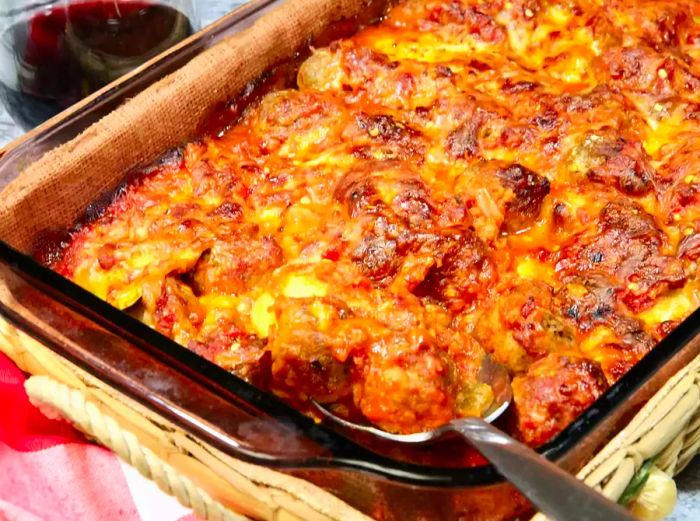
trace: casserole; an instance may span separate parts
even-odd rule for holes
[[[491,485],[482,490],[436,489],[440,485],[485,485],[493,480],[493,473],[487,468],[454,470],[435,468],[423,468],[371,456],[361,448],[325,432],[281,405],[272,398],[263,395],[211,367],[91,297],[66,282],[38,267],[11,249],[3,246],[3,255],[15,271],[3,270],[15,302],[4,309],[8,317],[40,336],[36,329],[37,315],[44,315],[43,324],[63,324],[59,331],[51,334],[78,335],[85,331],[100,331],[105,338],[95,343],[105,345],[135,343],[141,348],[138,352],[175,361],[176,372],[192,375],[192,367],[207,372],[218,381],[204,385],[233,390],[235,395],[246,395],[256,407],[266,407],[274,416],[290,418],[293,425],[335,452],[336,459],[309,459],[303,464],[289,456],[279,458],[274,463],[285,466],[300,467],[331,464],[349,468],[363,468],[395,482],[352,479],[340,472],[334,476],[327,470],[298,470],[294,472],[336,490],[343,489],[343,495],[354,499],[367,512],[379,512],[405,519],[408,511],[417,518],[422,511],[429,516],[442,511],[447,519],[466,512],[484,511],[484,515],[503,516],[517,512],[520,506],[517,501],[503,501],[502,497],[512,499],[512,493],[502,485]],[[583,416],[543,449],[548,456],[557,458],[572,468],[581,464],[617,423],[646,397],[663,378],[690,358],[696,343],[689,342],[696,332],[692,315],[688,320],[667,337],[656,349],[626,375]],[[3,214],[3,237],[16,246],[22,244],[20,234],[46,227],[46,222],[21,223],[19,207],[38,202],[16,191],[7,207],[16,212]],[[98,322],[99,327],[69,327],[71,314],[66,308],[52,313],[52,305],[36,306],[42,299],[27,284],[38,285],[58,302],[85,313]],[[151,386],[150,392],[164,393],[162,387],[155,382],[136,377],[134,370],[112,360],[111,365],[121,365],[132,385],[141,380],[140,390],[131,393],[152,404],[164,402],[142,388],[144,382]],[[238,444],[232,446],[230,440],[212,440],[242,457],[272,463],[269,459]],[[202,431],[202,425],[180,414],[180,421],[188,424],[188,428],[211,440],[212,433]],[[95,371],[100,364],[83,352],[78,354],[74,350],[73,357]],[[155,153],[163,149],[158,139],[179,139],[163,135],[144,145]],[[73,219],[70,215],[52,216],[54,228]],[[76,161],[77,157],[55,154],[48,159],[59,162]],[[413,487],[410,501],[400,491],[402,481]],[[5,162],[8,172],[19,166],[9,156]],[[90,166],[99,170],[107,167],[94,158]],[[96,146],[89,150],[80,150],[76,154],[100,153]],[[90,145],[89,140],[95,136],[88,133],[82,137],[82,144]],[[76,340],[60,342],[53,339],[55,345],[70,344],[75,348]],[[94,186],[85,188],[85,197],[95,193]],[[212,392],[198,391],[196,396],[211,396]],[[100,177],[85,178],[86,184],[93,183]],[[653,377],[645,378],[652,369],[659,369]],[[195,411],[194,404],[185,404],[184,409]],[[208,418],[209,422],[216,424],[221,418]],[[13,157],[19,157],[22,151],[20,147]],[[163,351],[152,348],[148,345],[161,346]],[[30,193],[35,199],[39,194],[36,190]],[[489,510],[498,504],[501,511]],[[108,379],[103,366],[101,376]],[[120,356],[120,360],[128,360],[130,356]],[[134,158],[111,158],[129,161]],[[19,226],[25,227],[22,232],[16,232]],[[295,13],[294,18],[308,16]],[[327,15],[332,20],[338,13]],[[84,189],[75,185],[68,189]],[[52,342],[50,335],[43,340]],[[124,338],[113,337],[116,332]],[[372,499],[371,492],[379,493]],[[33,314],[35,320],[26,320]],[[232,432],[230,426],[223,429]]]
[[[486,352],[513,374],[512,432],[530,445],[540,446],[572,421],[700,303],[696,278],[693,184],[685,182],[696,172],[689,160],[699,130],[692,120],[694,68],[673,60],[672,51],[692,53],[684,44],[649,50],[639,38],[618,46],[621,37],[593,3],[566,8],[545,3],[530,17],[496,3],[406,1],[392,7],[380,22],[314,50],[309,57],[277,68],[258,85],[238,118],[215,136],[199,136],[152,167],[133,175],[104,209],[93,205],[95,217],[68,234],[67,247],[43,255],[57,272],[240,377],[308,411],[309,398],[394,432],[429,430],[460,416],[482,416],[492,402],[491,388],[475,379]],[[665,83],[634,77],[633,56],[648,70],[664,59]],[[667,117],[646,106],[669,91],[678,96]],[[522,48],[512,41],[518,34],[527,42]],[[688,141],[681,147],[673,143],[681,135]],[[554,43],[538,42],[540,32]],[[626,13],[624,2],[613,11]],[[689,18],[689,8],[676,11]]]

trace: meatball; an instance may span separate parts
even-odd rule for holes
[[[658,81],[657,70],[662,65],[664,57],[649,47],[640,45],[633,47],[614,47],[605,51],[602,56],[604,72],[612,85],[634,90],[654,91]]]
[[[284,157],[300,154],[304,151],[322,151],[328,142],[337,141],[337,135],[342,128],[338,123],[347,118],[346,109],[331,98],[320,93],[291,90],[272,92],[264,97],[259,106],[251,114],[255,117],[254,128],[263,144],[262,152],[277,153]]]
[[[486,350],[494,355],[495,359],[516,373],[523,372],[533,361],[543,357],[551,352],[562,352],[573,348],[575,339],[574,331],[553,306],[552,290],[546,283],[526,282],[504,292],[494,305],[488,308],[477,323],[474,334],[477,339]]]
[[[613,284],[603,276],[573,278],[559,290],[555,296],[555,305],[566,318],[582,333],[588,333],[599,339],[594,345],[586,346],[586,356],[600,361],[603,370],[609,382],[615,382],[655,346],[655,342],[651,335],[644,330],[644,322],[628,314],[627,308],[616,300],[616,290]]]
[[[371,281],[382,288],[396,282],[396,289],[406,289],[421,297],[430,298],[440,302],[453,311],[458,311],[470,306],[495,277],[495,271],[486,253],[486,247],[471,229],[464,226],[440,227],[438,211],[425,184],[411,167],[402,162],[369,162],[348,172],[337,185],[334,194],[335,198],[344,205],[351,217],[359,220],[364,231],[358,242],[350,245],[349,257]]]
[[[265,237],[258,239],[245,231],[241,230],[233,237],[229,237],[227,241],[218,241],[204,254],[195,267],[193,273],[194,287],[201,294],[236,294],[241,293],[253,286],[260,277],[282,264],[284,260],[281,249],[273,238]]]
[[[427,430],[440,426],[456,417],[473,416],[482,416],[493,401],[493,392],[488,385],[477,380],[484,354],[482,348],[468,334],[444,331],[434,338],[426,328],[425,319],[413,314],[413,319],[402,318],[392,313],[397,320],[388,325],[391,331],[386,334],[374,336],[366,357],[357,362],[355,374],[354,400],[363,415],[370,421],[389,431],[406,433]],[[410,312],[410,307],[403,312]]]
[[[514,164],[506,168],[500,169],[496,175],[503,185],[513,193],[513,198],[506,204],[503,231],[510,233],[517,233],[532,225],[535,221],[539,217],[544,199],[550,193],[550,184],[547,179],[520,165]]]
[[[506,213],[506,206],[511,197],[511,193],[495,175],[501,165],[491,165],[487,163],[466,167],[456,179],[453,190],[455,194],[455,200],[473,221],[475,231],[479,238],[486,243],[491,243],[500,236]]]
[[[455,1],[441,5],[428,7],[427,20],[418,20],[421,27],[430,27],[434,23],[436,27],[453,26],[475,38],[484,42],[494,43],[502,41],[507,38],[506,32],[503,26],[496,22],[494,13],[488,14],[488,7],[478,6],[469,6]]]
[[[603,132],[589,134],[578,147],[572,151],[571,168],[580,172],[593,182],[615,187],[623,193],[633,196],[641,196],[651,191],[654,187],[655,172],[650,163],[650,159],[643,148],[641,142],[628,140],[620,136],[607,135]]]
[[[349,257],[360,269],[364,275],[379,286],[387,286],[393,281],[410,252],[419,250],[429,235],[423,234],[425,230],[432,228],[436,210],[427,188],[413,168],[406,164],[395,161],[372,161],[352,169],[341,178],[334,191],[334,198],[344,206],[351,218],[358,220],[363,232],[361,236],[354,235],[349,250]]]
[[[685,282],[685,274],[681,262],[673,257],[662,254],[662,248],[665,238],[664,234],[659,230],[653,217],[638,205],[627,203],[609,203],[601,211],[598,222],[599,233],[589,238],[581,237],[578,242],[562,250],[557,270],[565,281],[577,276],[605,276],[619,291],[619,299],[635,312],[648,308],[660,294]]]
[[[266,341],[253,334],[247,333],[234,324],[230,323],[202,338],[190,341],[188,348],[203,357],[213,362],[244,380],[263,389],[268,389],[270,378],[270,355],[266,348]]]
[[[610,16],[625,20],[625,34],[639,39],[658,49],[666,47],[676,47],[680,45],[686,40],[686,36],[693,28],[692,2],[653,1],[655,2],[615,2],[610,5]]]
[[[700,136],[690,136],[681,140],[676,144],[668,144],[664,149],[665,157],[663,163],[659,168],[659,178],[662,196],[661,201],[664,205],[664,213],[667,217],[667,224],[676,222],[689,223],[700,221],[700,165],[697,160],[697,150],[700,145]]]
[[[351,217],[356,218],[367,216],[381,215],[386,217],[388,221],[416,228],[428,227],[435,214],[435,206],[428,189],[415,168],[406,163],[395,161],[368,161],[352,169],[343,176],[335,188],[334,197],[345,206]]]
[[[544,201],[550,190],[550,183],[546,178],[518,164],[505,164],[501,162],[493,161],[470,166],[463,171],[455,181],[454,191],[472,216],[478,236],[485,242],[492,242],[503,233],[513,234],[525,230],[534,224],[539,217]]]
[[[342,81],[341,55],[338,53],[333,53],[327,48],[322,48],[314,51],[311,55],[300,67],[297,80],[298,85],[302,89],[329,90]]]
[[[601,367],[594,361],[579,357],[550,354],[545,358],[533,364],[525,375],[515,377],[512,383],[514,399],[517,437],[530,446],[541,446],[569,425],[607,390],[608,385]]]
[[[418,164],[422,163],[426,146],[424,138],[420,132],[389,114],[372,114],[364,112],[358,112],[354,117],[351,124],[344,130],[342,138],[352,143],[352,152],[355,157],[363,159],[387,159],[410,160],[414,163]]]
[[[471,229],[449,229],[443,231],[444,235],[429,243],[426,254],[434,260],[423,281],[418,284],[412,292],[417,296],[430,298],[441,303],[448,309],[454,312],[462,311],[472,306],[485,291],[487,287],[495,282],[496,272],[485,245]]]
[[[233,373],[240,378],[265,388],[269,377],[269,364],[264,363],[266,341],[247,332],[241,326],[234,310],[219,309],[208,312],[206,308],[202,306],[189,285],[174,277],[167,277],[164,282],[161,293],[157,300],[155,309],[152,314],[154,326],[158,331],[180,343],[199,355]],[[216,328],[212,328],[203,323],[215,317]]]
[[[467,159],[477,157],[480,151],[479,142],[479,134],[483,125],[488,121],[497,115],[493,112],[484,110],[475,106],[466,105],[473,110],[469,117],[448,135],[445,144],[446,151],[449,157],[453,159]]]
[[[174,277],[169,277],[164,280],[161,292],[155,303],[155,311],[153,315],[154,326],[161,333],[174,339],[183,345],[187,345],[190,339],[195,337],[206,315],[206,310],[200,306],[196,297],[190,287]]]
[[[368,420],[386,430],[392,432],[415,432],[432,429],[453,420],[455,404],[455,370],[453,362],[443,353],[428,346],[421,346],[417,349],[399,349],[384,342],[377,342],[370,351],[369,359],[362,371],[360,382],[355,387],[355,402]]]
[[[336,303],[323,299],[304,298],[300,299],[289,299],[280,297],[275,303],[274,308],[277,316],[276,327],[271,329],[268,344],[272,359],[272,386],[283,396],[288,396],[294,402],[305,402],[312,398],[322,403],[335,402],[351,394],[351,365],[340,361],[334,355],[334,346],[344,339],[334,334],[333,324],[346,315],[347,311]]]

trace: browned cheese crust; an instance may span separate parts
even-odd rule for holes
[[[700,4],[690,0],[439,0],[398,2],[380,23],[312,52],[298,73],[298,88],[269,93],[246,110],[239,122],[221,134],[189,143],[178,161],[165,163],[122,190],[98,220],[77,229],[62,257],[53,267],[95,294],[239,376],[307,410],[310,397],[329,405],[340,414],[366,419],[390,431],[407,432],[431,428],[456,417],[482,414],[492,400],[491,389],[475,380],[484,351],[508,368],[514,379],[514,432],[533,446],[545,442],[571,422],[699,305],[697,263],[700,247]]]

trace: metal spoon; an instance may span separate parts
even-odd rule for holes
[[[506,411],[512,400],[512,391],[508,374],[504,367],[494,362],[490,357],[486,357],[482,365],[479,379],[492,387],[494,394],[494,403],[483,419],[474,417],[456,419],[434,430],[411,434],[393,434],[371,426],[358,424],[338,417],[319,403],[313,402],[315,406],[325,418],[349,430],[365,432],[386,440],[408,444],[424,444],[435,441],[446,435],[460,435],[493,464],[495,468],[544,514],[554,521],[634,521],[633,517],[620,506],[609,500],[545,458],[490,424]]]

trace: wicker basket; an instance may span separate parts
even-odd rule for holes
[[[250,519],[275,520],[363,520],[368,518],[328,493],[309,483],[265,468],[238,461],[196,440],[171,424],[82,371],[27,335],[0,319],[0,350],[16,362],[21,369],[33,375],[25,384],[30,398],[47,413],[61,415],[94,440],[110,449],[202,518],[213,521]],[[672,378],[645,406],[634,418],[579,474],[580,478],[613,500],[619,500],[632,484],[636,493],[643,493],[645,484],[634,481],[640,471],[651,463],[669,475],[675,475],[683,469],[700,449],[700,356]],[[657,510],[666,514],[669,509],[659,506]]]

